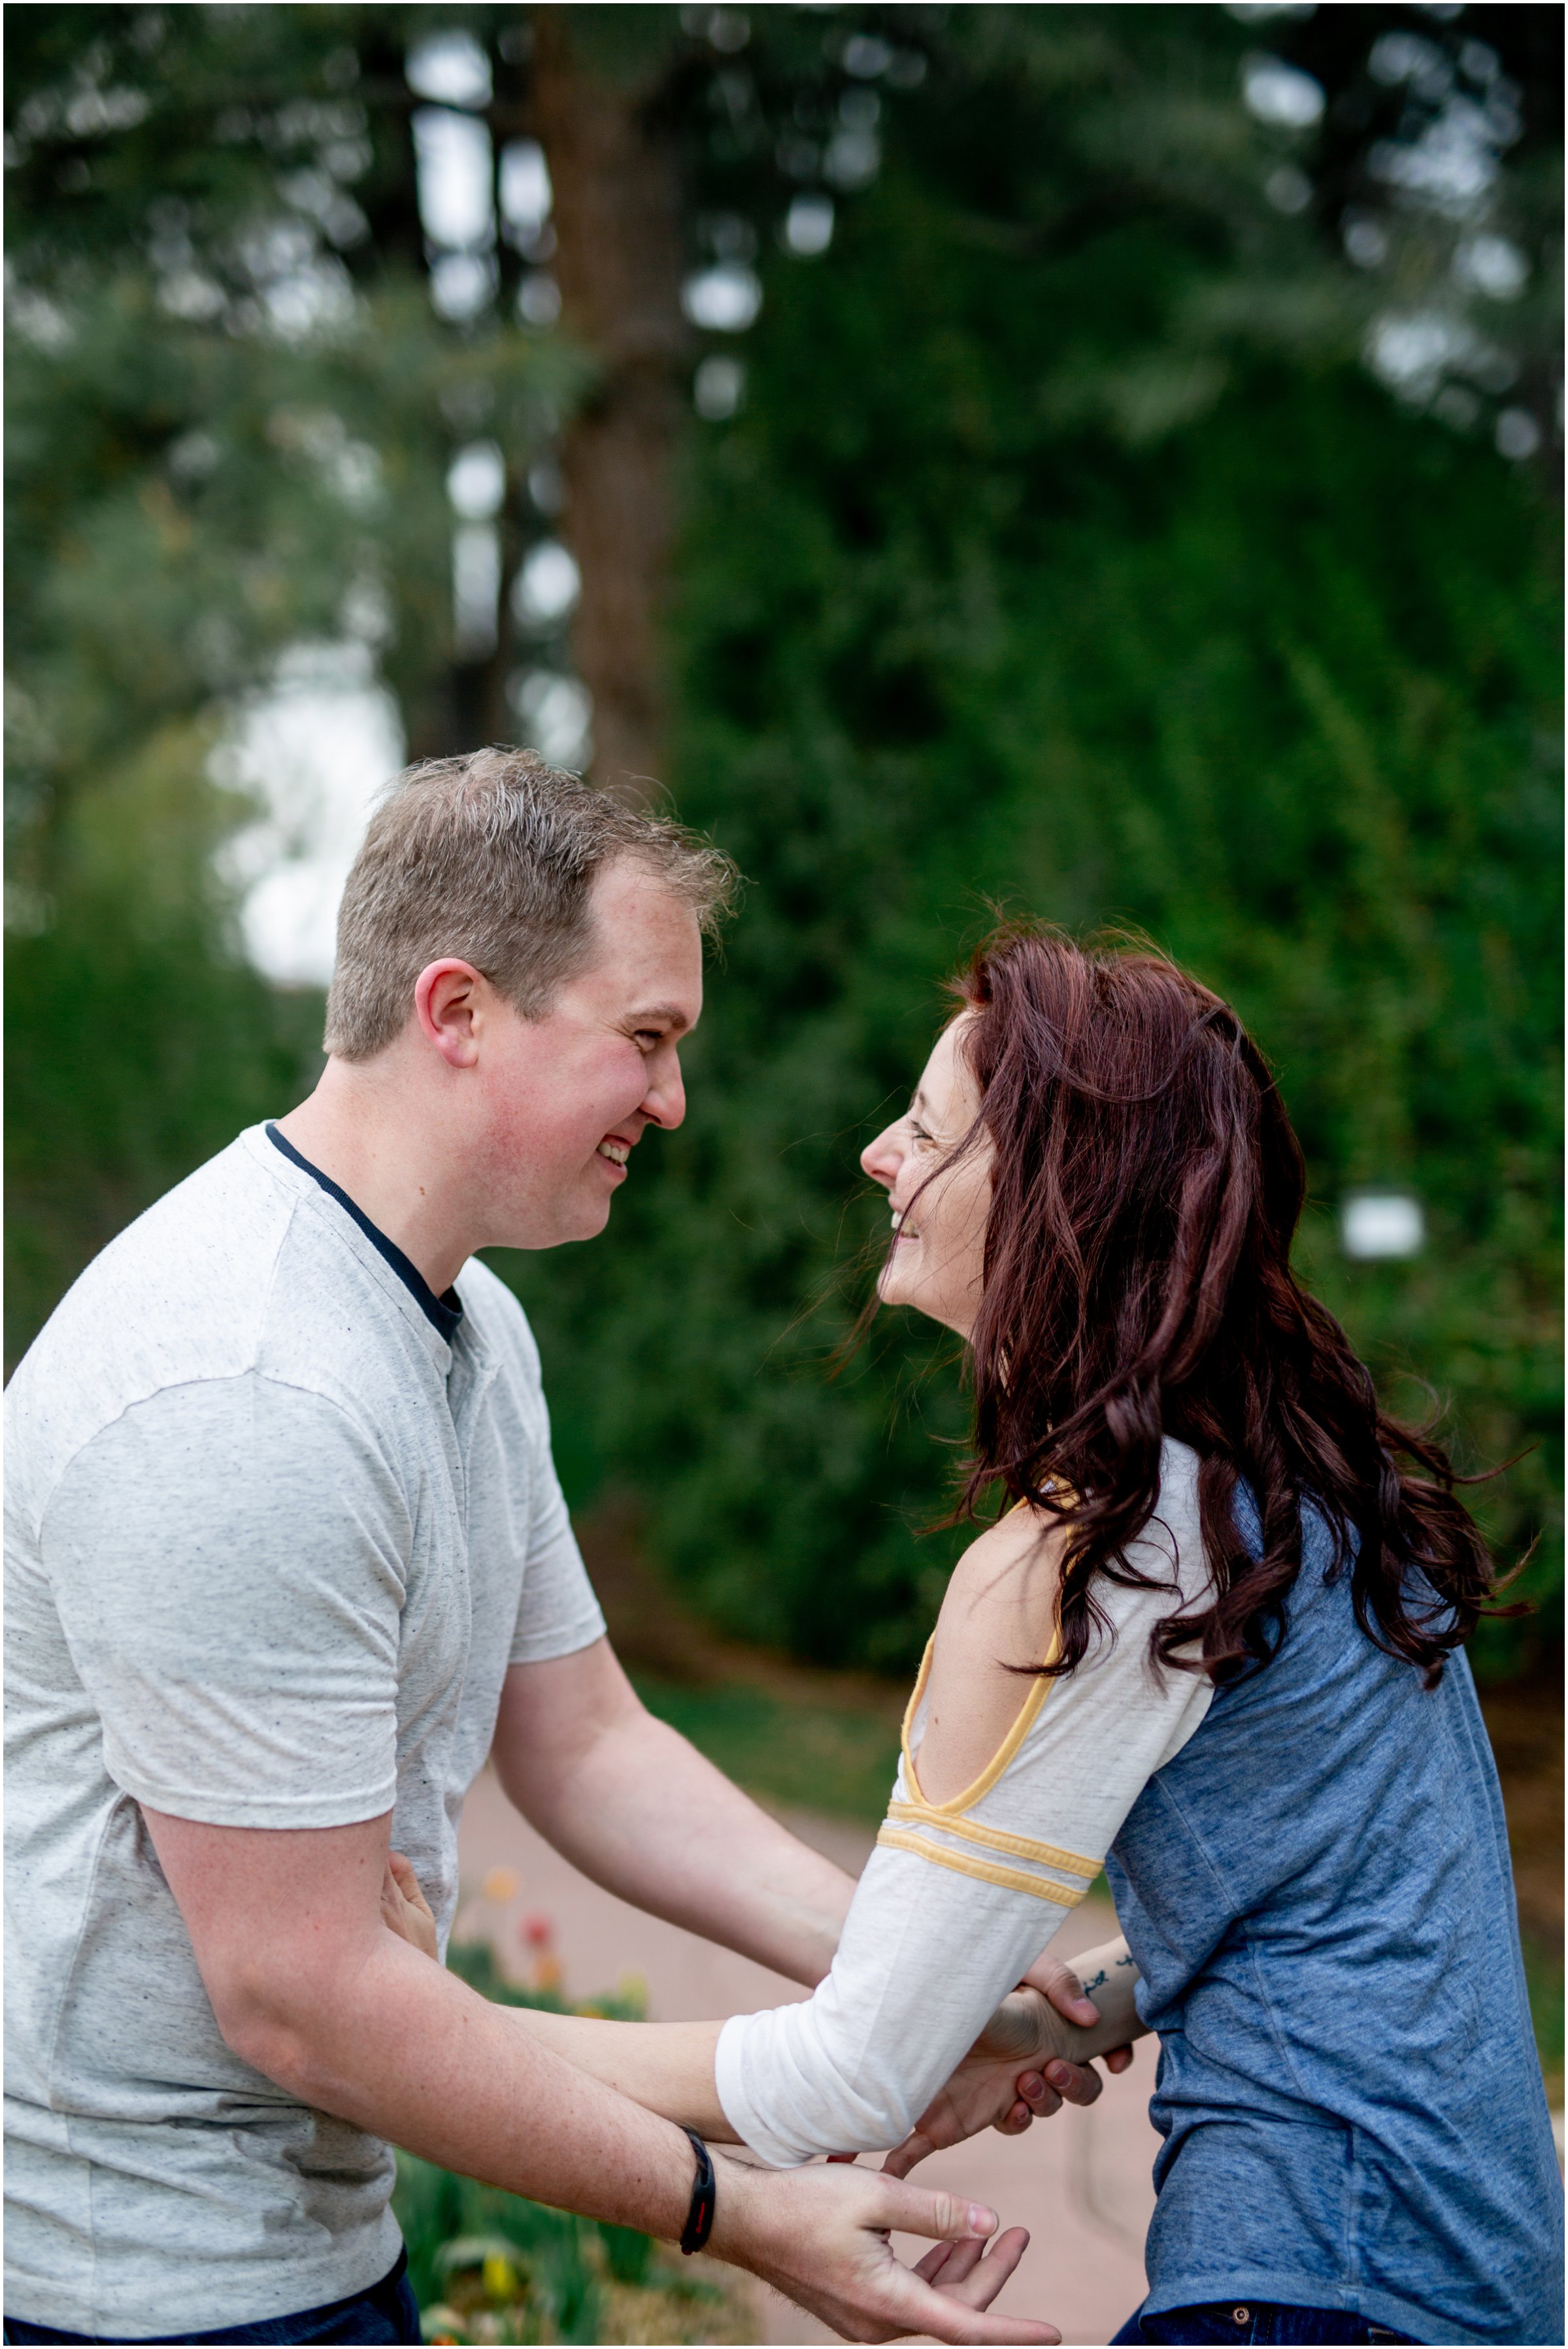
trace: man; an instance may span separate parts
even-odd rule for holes
[[[545,1248],[597,1234],[645,1131],[684,1115],[678,1047],[701,1009],[701,947],[731,878],[716,852],[517,753],[489,751],[412,771],[377,815],[345,893],[321,1082],[280,1124],[250,1131],[155,1206],[88,1267],[17,1371],[8,1404],[7,2338],[417,2340],[389,2203],[391,2143],[523,2194],[677,2240],[690,2223],[701,2159],[684,2134],[539,2046],[386,1926],[380,1902],[392,1844],[411,1860],[445,1934],[454,1906],[461,1802],[489,1752],[515,1805],[569,1857],[616,1893],[810,1984],[827,1970],[852,1888],[640,1707],[609,1651],[554,1473],[535,1350],[517,1303],[473,1254],[487,1245]],[[771,2175],[720,2157],[711,2244],[862,2339],[921,2329],[947,2340],[1054,2340],[1050,2330],[982,2313],[1022,2245],[1009,2236],[974,2265],[992,2213],[850,2169]],[[940,2292],[889,2257],[890,2227],[967,2244]]]

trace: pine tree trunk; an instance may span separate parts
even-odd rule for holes
[[[661,640],[671,534],[673,456],[682,417],[681,364],[686,338],[679,304],[682,253],[679,157],[673,138],[656,120],[656,84],[621,79],[590,68],[574,43],[566,7],[535,7],[533,95],[536,124],[552,180],[563,328],[599,360],[599,381],[567,429],[562,457],[566,492],[564,531],[583,578],[572,643],[578,672],[593,698],[594,781],[622,796],[645,797],[663,781],[665,709]]]

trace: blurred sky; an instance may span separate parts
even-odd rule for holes
[[[403,737],[391,695],[374,682],[371,653],[363,644],[297,647],[280,666],[275,689],[241,713],[213,759],[215,779],[253,797],[265,812],[228,842],[221,853],[223,875],[242,886],[241,920],[245,950],[256,968],[277,985],[325,985],[332,974],[337,904],[377,796],[403,763]]]

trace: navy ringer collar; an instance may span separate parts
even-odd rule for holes
[[[346,1211],[409,1290],[429,1321],[448,1344],[452,1343],[462,1317],[463,1306],[454,1288],[439,1299],[412,1262],[364,1213],[339,1186],[300,1154],[282,1134],[275,1123],[268,1122],[265,1130],[269,1140],[290,1161],[317,1182]]]

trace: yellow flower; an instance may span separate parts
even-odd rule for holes
[[[488,2297],[498,2302],[504,2302],[514,2297],[519,2288],[519,2277],[511,2261],[500,2253],[490,2253],[483,2258],[482,2271],[483,2287]]]

